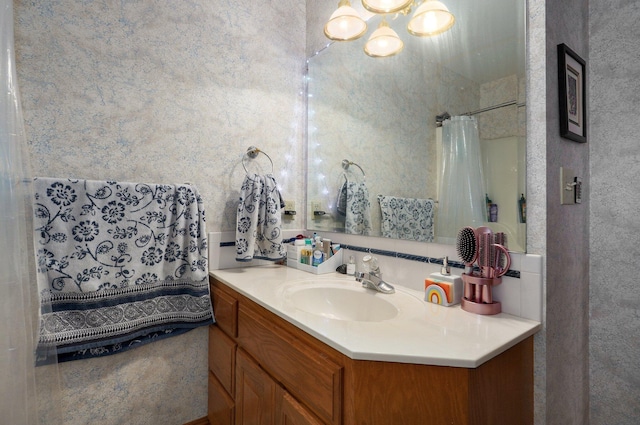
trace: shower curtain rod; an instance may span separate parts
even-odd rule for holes
[[[474,111],[464,113],[461,115],[465,115],[469,116],[501,108],[514,105],[521,107],[526,105],[526,103],[518,103],[516,102],[518,101],[514,100],[513,101],[509,101],[504,103],[492,106],[479,109]]]

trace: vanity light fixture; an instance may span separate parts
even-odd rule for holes
[[[362,0],[362,4],[364,8],[373,13],[380,14],[386,14],[399,12],[406,9],[411,6],[414,0]]]
[[[395,55],[403,49],[404,44],[395,31],[390,28],[385,18],[386,14],[407,15],[411,14],[413,6],[417,8],[406,28],[411,35],[423,37],[440,34],[448,30],[454,25],[455,17],[441,1],[435,0],[362,0],[362,4],[366,11],[383,16],[381,23],[370,37],[364,48],[366,54],[373,57],[385,57]],[[367,31],[367,24],[350,4],[348,0],[341,0],[338,8],[331,16],[324,28],[325,35],[331,40],[342,41],[350,41],[361,37]]]
[[[428,0],[420,5],[414,14],[407,27],[410,34],[417,36],[427,36],[436,35],[445,32],[453,26],[455,21],[455,17],[442,2],[435,0]]]
[[[364,50],[366,54],[372,57],[386,57],[394,55],[402,51],[404,44],[395,31],[390,28],[384,16],[378,27],[372,34],[364,47]]]
[[[367,31],[367,24],[360,16],[356,10],[351,7],[349,0],[341,0],[338,8],[331,16],[329,20],[325,25],[324,32],[327,38],[338,41],[350,41],[360,38]]]

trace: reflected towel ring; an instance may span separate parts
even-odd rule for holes
[[[358,168],[359,168],[363,175],[363,177],[366,177],[366,175],[364,171],[361,166],[360,167],[357,163],[344,159],[342,162],[342,168],[347,171],[350,165],[354,165]]]
[[[269,160],[271,164],[271,172],[273,175],[274,169],[274,167],[273,162],[269,155],[263,151],[254,146],[250,146],[247,150],[247,152],[243,156],[241,161],[246,174],[249,175],[249,172],[246,166],[245,162],[245,158],[255,159],[258,155],[260,153],[264,154]]]

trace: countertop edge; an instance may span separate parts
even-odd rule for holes
[[[475,357],[471,356],[454,358],[450,357],[425,354],[426,355],[418,355],[395,353],[370,352],[350,349],[322,333],[266,302],[258,296],[242,287],[241,282],[233,282],[229,273],[236,275],[240,278],[246,272],[253,274],[261,270],[267,271],[276,267],[281,267],[294,275],[296,279],[313,279],[319,277],[314,275],[282,266],[259,266],[246,268],[214,270],[209,272],[209,276],[214,277],[242,295],[289,323],[350,358],[354,360],[380,361],[454,367],[475,368],[506,351],[535,334],[543,327],[541,323],[501,313],[503,317],[516,320],[524,326],[522,330],[507,342],[503,342],[487,352]],[[406,289],[410,292],[418,292],[412,290]]]

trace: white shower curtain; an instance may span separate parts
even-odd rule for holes
[[[18,425],[38,424],[36,378],[34,351],[37,335],[38,303],[32,240],[30,229],[31,217],[31,181],[26,160],[24,129],[16,79],[13,27],[13,0],[0,0],[1,25],[0,34],[0,84],[2,93],[0,97],[0,369],[2,373],[0,399],[0,423]]]
[[[485,190],[480,149],[479,133],[476,118],[467,116],[456,116],[443,122],[442,143],[442,170],[436,230],[436,241],[440,243],[455,243],[455,239],[460,228],[467,226],[477,227],[482,225],[487,221],[486,212]]]

